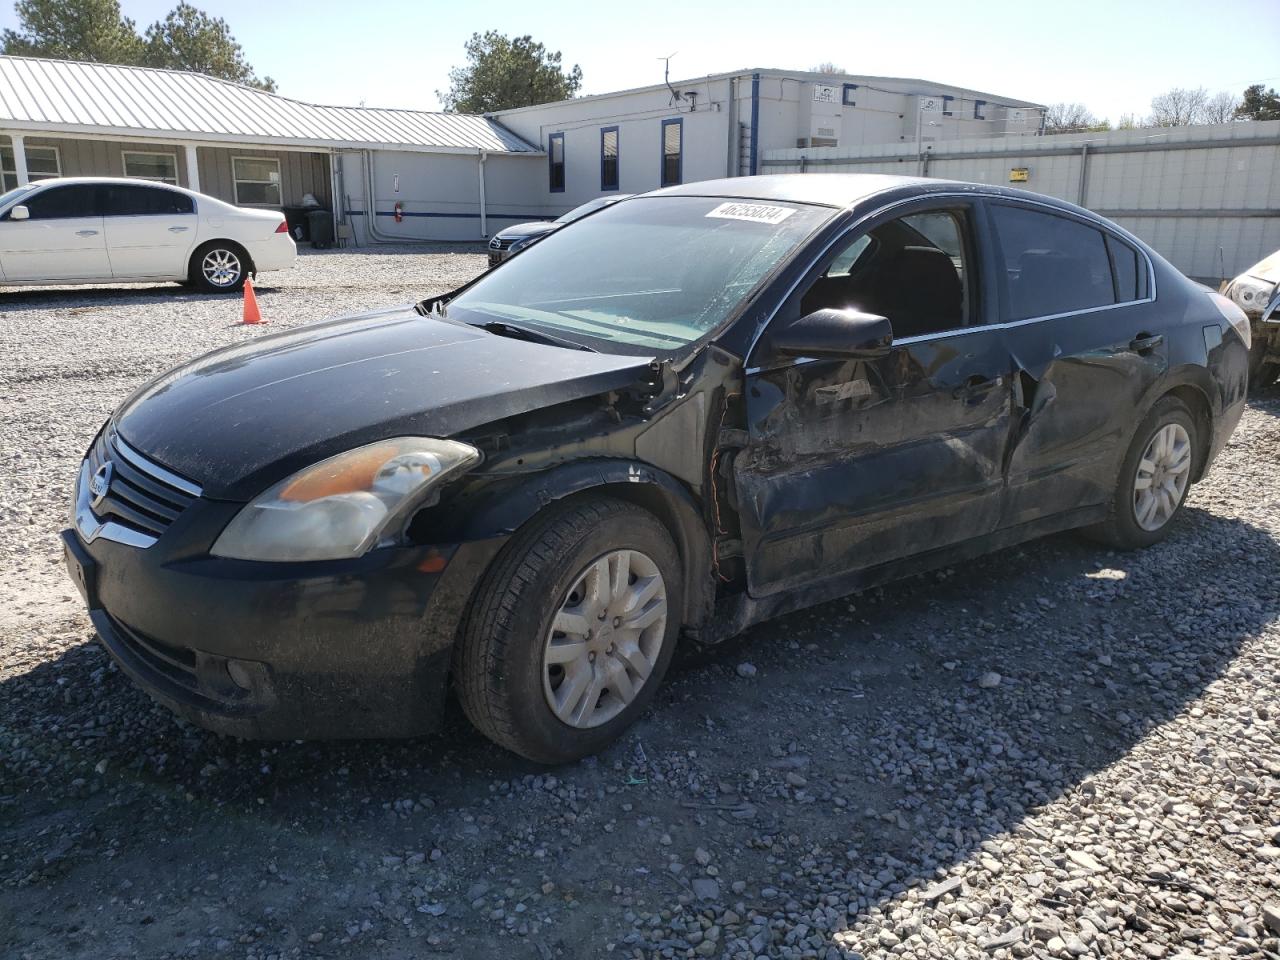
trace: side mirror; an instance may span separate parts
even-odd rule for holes
[[[28,220],[30,216],[28,207],[20,204],[11,208],[8,214],[8,219],[18,221]]]
[[[852,310],[824,308],[802,317],[792,322],[771,338],[773,349],[785,356],[823,358],[871,358],[888,354],[893,336],[891,322],[885,317]]]

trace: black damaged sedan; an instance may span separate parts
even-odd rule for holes
[[[705,181],[637,197],[565,228],[461,289],[418,305],[321,323],[212,353],[143,386],[104,425],[81,466],[64,552],[100,637],[121,668],[154,697],[199,725],[245,737],[311,738],[419,735],[435,726],[451,688],[476,726],[498,743],[538,762],[563,762],[600,749],[628,727],[651,699],[681,637],[716,642],[764,618],[1066,528],[1083,528],[1118,548],[1158,542],[1239,421],[1247,389],[1248,320],[1232,303],[1185,278],[1132,234],[1071,204],[1000,187],[877,176],[805,175]]]

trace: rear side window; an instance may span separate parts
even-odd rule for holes
[[[1117,302],[1110,257],[1103,231],[1064,217],[993,203],[991,210],[1004,262],[1010,321],[1055,315],[1110,305]]]
[[[1128,244],[1110,235],[1106,235],[1106,245],[1113,269],[1116,300],[1121,303],[1142,299],[1147,296],[1147,277],[1144,263],[1135,249]]]
[[[124,216],[190,214],[194,212],[194,205],[190,196],[174,191],[122,184],[106,186],[103,211],[106,216]]]
[[[97,187],[91,184],[77,184],[50,188],[30,197],[26,202],[31,220],[60,219],[98,216]]]

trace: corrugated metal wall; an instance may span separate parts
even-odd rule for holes
[[[1118,222],[1145,240],[1187,275],[1208,280],[1233,276],[1280,247],[1280,120],[1160,130],[1131,130],[1100,134],[958,140],[931,144],[927,157],[927,176],[1014,186],[1076,202]],[[917,174],[922,165],[911,142],[846,148],[766,150],[760,172]],[[1010,170],[1026,167],[1029,179],[1024,183],[1010,183]]]

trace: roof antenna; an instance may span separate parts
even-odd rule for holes
[[[658,58],[664,60],[664,82],[671,94],[671,102],[677,102],[683,99],[683,95],[670,84],[669,77],[669,62],[678,52],[674,52],[666,57]]]

